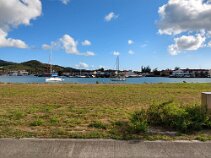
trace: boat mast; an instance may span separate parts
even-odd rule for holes
[[[119,75],[119,56],[117,56],[116,63],[117,75],[118,77]]]
[[[49,58],[50,71],[50,74],[52,74],[52,66],[51,61],[52,63],[51,59],[52,61],[52,46],[51,48]]]

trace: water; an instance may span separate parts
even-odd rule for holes
[[[126,81],[116,82],[111,81],[109,78],[70,78],[64,77],[64,81],[61,83],[78,83],[91,84],[95,84],[96,82],[103,83],[119,83],[134,84],[153,83],[181,83],[185,81],[185,82],[190,83],[211,83],[211,78],[175,78],[157,77],[151,77],[133,78],[127,78],[127,80]],[[0,82],[7,83],[45,83],[45,77],[27,76],[0,76]]]

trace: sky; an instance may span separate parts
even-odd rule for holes
[[[49,55],[52,49],[51,63],[63,66],[70,67],[92,69],[103,67],[106,69],[114,69],[115,65],[116,55],[120,57],[120,69],[135,70],[140,70],[142,66],[148,65],[152,68],[165,69],[169,68],[173,69],[177,66],[183,68],[211,68],[211,0],[41,0],[9,0],[11,1],[0,0],[0,59],[8,61],[18,62],[22,62],[30,60],[38,60],[45,63],[49,62]]]

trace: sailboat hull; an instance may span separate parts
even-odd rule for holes
[[[45,81],[48,82],[60,82],[64,81],[64,79],[57,77],[49,77],[51,78],[46,78]]]

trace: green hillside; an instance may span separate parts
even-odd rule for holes
[[[50,71],[50,65],[45,63],[40,62],[36,60],[32,60],[20,63],[16,63],[4,61],[5,60],[0,60],[0,64],[1,70],[2,68],[5,72],[21,70],[25,70],[29,72],[31,74],[38,74],[49,73]],[[56,65],[53,65],[52,68],[57,72],[66,72],[79,71],[79,70],[72,68],[68,68]]]

